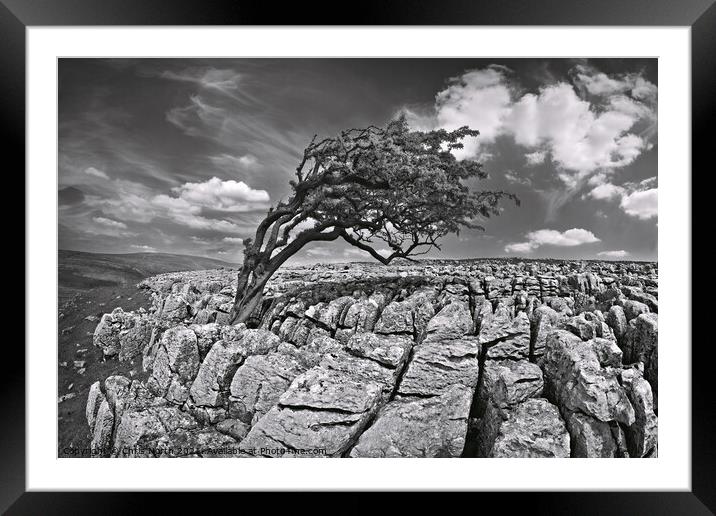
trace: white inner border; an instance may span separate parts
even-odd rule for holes
[[[690,417],[691,308],[690,141],[690,27],[655,28],[455,27],[415,28],[186,28],[108,28],[32,27],[27,29],[27,255],[28,259],[26,320],[27,330],[27,490],[136,490],[335,489],[591,490],[690,490]],[[660,334],[659,459],[611,459],[410,459],[296,460],[136,459],[132,460],[57,458],[57,355],[57,300],[48,294],[56,280],[57,183],[57,57],[301,57],[388,57],[658,57],[659,117],[659,204]]]

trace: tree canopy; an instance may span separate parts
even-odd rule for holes
[[[260,294],[252,291],[262,289],[268,279],[283,263],[310,242],[342,239],[386,264],[397,258],[411,259],[435,248],[440,249],[439,239],[450,233],[458,233],[462,227],[483,229],[481,224],[489,217],[501,213],[500,201],[506,197],[519,204],[516,195],[502,191],[472,191],[466,183],[470,179],[485,179],[487,175],[478,161],[458,160],[452,151],[463,147],[462,139],[479,135],[479,131],[464,127],[454,130],[411,131],[402,115],[383,128],[374,126],[342,131],[338,136],[319,140],[315,137],[306,148],[296,171],[296,178],[290,182],[292,195],[272,208],[258,226],[254,239],[245,239],[244,262],[240,275],[235,308],[239,313],[249,297]]]

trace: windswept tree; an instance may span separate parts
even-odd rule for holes
[[[520,203],[515,195],[501,191],[473,191],[465,184],[466,180],[487,178],[480,163],[472,160],[457,160],[451,151],[462,148],[463,138],[477,136],[479,132],[466,127],[451,131],[440,129],[426,132],[410,131],[404,117],[399,117],[384,128],[372,127],[342,131],[337,137],[317,141],[315,137],[305,150],[296,172],[296,179],[291,181],[292,195],[271,209],[258,226],[254,238],[244,239],[244,260],[240,271],[231,322],[246,322],[261,304],[265,285],[282,264],[311,242],[343,240],[384,264],[399,258],[411,259],[439,246],[438,239],[450,233],[458,233],[462,227],[483,229],[480,222],[500,212],[499,203],[504,197]]]

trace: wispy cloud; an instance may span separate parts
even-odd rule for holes
[[[142,245],[132,244],[130,247],[133,249],[135,249],[146,252],[155,252],[157,251],[155,247],[147,245]]]
[[[244,105],[252,106],[259,106],[263,105],[262,101],[257,97],[248,93],[246,88],[242,84],[246,76],[231,69],[219,69],[211,67],[190,67],[178,72],[167,70],[161,73],[160,76],[165,79],[187,82],[195,84],[201,89],[209,90],[218,93]]]
[[[94,217],[93,220],[96,223],[102,226],[118,229],[126,229],[128,226],[124,223],[106,218],[102,217]]]
[[[105,172],[94,167],[87,167],[84,171],[85,174],[91,176],[97,177],[103,179],[108,180],[109,178]]]
[[[510,183],[515,184],[519,184],[525,186],[529,186],[533,183],[529,177],[518,175],[514,170],[509,170],[504,173],[505,179]]]
[[[239,156],[235,156],[225,153],[215,156],[210,156],[209,159],[213,165],[225,170],[234,172],[239,171],[251,170],[257,167],[258,163],[258,159],[254,156],[250,154],[247,154]]]

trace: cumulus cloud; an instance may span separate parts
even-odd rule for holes
[[[569,247],[589,243],[598,242],[599,240],[593,233],[587,230],[579,228],[574,228],[561,232],[554,230],[544,229],[528,233],[528,240],[539,245],[552,245]]]
[[[637,191],[623,197],[620,203],[621,208],[629,215],[634,216],[643,220],[653,218],[658,215],[658,190],[654,188],[643,191]]]
[[[599,200],[603,200],[621,197],[624,192],[624,188],[609,183],[605,183],[597,186],[590,191],[590,195],[594,198]]]
[[[243,244],[243,238],[237,237],[225,237],[221,240],[224,242],[234,244]]]
[[[596,178],[605,181],[598,184],[589,192],[589,196],[598,200],[619,200],[619,206],[628,215],[644,220],[654,218],[658,216],[658,189],[656,186],[656,177],[649,178],[637,183],[626,183],[622,186],[618,186],[610,183],[603,176]]]
[[[505,120],[510,113],[512,101],[510,88],[505,80],[504,69],[500,67],[490,67],[485,69],[470,71],[453,80],[448,87],[437,94],[435,103],[437,115],[437,125],[450,130],[467,125],[480,131],[479,139],[471,138],[464,140],[464,149],[456,150],[455,154],[462,158],[479,156],[480,146],[494,142],[497,137],[505,132]]]
[[[93,220],[96,223],[102,226],[110,228],[123,229],[127,229],[127,225],[124,223],[103,217],[94,217]]]
[[[581,228],[573,228],[562,232],[557,230],[547,229],[543,229],[531,232],[526,235],[527,240],[523,242],[511,243],[504,247],[505,252],[528,253],[544,245],[549,245],[561,247],[572,247],[601,241],[592,232]]]
[[[581,65],[577,67],[577,81],[583,85],[590,94],[597,95],[606,95],[623,91],[627,88],[623,81],[613,79],[603,73],[589,73],[589,69]]]
[[[178,194],[180,199],[195,206],[200,206],[220,211],[235,212],[243,212],[267,209],[270,201],[268,192],[264,190],[257,190],[252,188],[244,182],[231,180],[223,181],[215,176],[208,180],[200,183],[186,183],[172,190]]]
[[[105,172],[94,167],[89,167],[85,169],[84,170],[84,174],[108,180],[109,178],[108,176]]]
[[[611,76],[605,74],[598,71],[595,67],[583,64],[574,67],[572,74],[574,77],[574,82],[577,87],[585,90],[592,95],[606,97],[616,94],[628,93],[636,99],[655,100],[657,93],[657,88],[654,84],[643,78],[641,74],[634,73],[618,74]]]
[[[630,253],[624,250],[612,250],[608,251],[604,251],[597,253],[597,257],[598,256],[609,258],[624,258],[630,255]]]
[[[574,176],[582,176],[600,169],[626,166],[642,151],[643,143],[640,137],[627,132],[638,121],[636,117],[615,110],[599,109],[579,97],[571,84],[559,83],[542,89],[538,95],[528,94],[517,101],[508,121],[508,126],[518,144],[528,147],[546,145],[549,149],[552,161],[561,169],[560,178],[567,184],[575,182]]]
[[[525,253],[530,252],[536,248],[531,242],[522,242],[520,243],[512,243],[505,246],[504,250],[509,253],[513,252],[518,253]]]
[[[106,220],[109,216],[116,220],[147,223],[159,218],[167,219],[182,226],[197,230],[234,234],[243,234],[255,227],[251,212],[258,209],[263,210],[268,204],[268,194],[262,190],[255,190],[242,182],[226,181],[213,178],[202,183],[187,183],[171,190],[176,195],[156,194],[148,187],[129,181],[113,180],[113,198],[107,198],[96,196],[89,197],[85,203],[90,207],[101,210]],[[211,209],[215,212],[241,213],[245,219],[240,227],[235,221],[212,217]]]
[[[525,154],[526,161],[528,166],[533,166],[544,163],[547,153],[544,151],[536,151],[529,153]]]
[[[469,71],[451,80],[450,84],[436,95],[434,120],[431,124],[428,116],[407,112],[409,122],[416,128],[442,127],[450,130],[465,125],[480,130],[480,137],[466,139],[464,148],[454,152],[460,158],[483,157],[499,136],[511,136],[517,144],[527,149],[526,157],[528,165],[537,165],[550,157],[557,167],[560,179],[570,187],[575,187],[580,179],[600,170],[620,168],[631,164],[648,146],[649,127],[655,126],[656,115],[655,102],[656,87],[638,74],[612,77],[582,65],[574,76],[573,83],[562,81],[547,85],[534,92],[523,93],[505,67],[491,66],[485,69]]]

